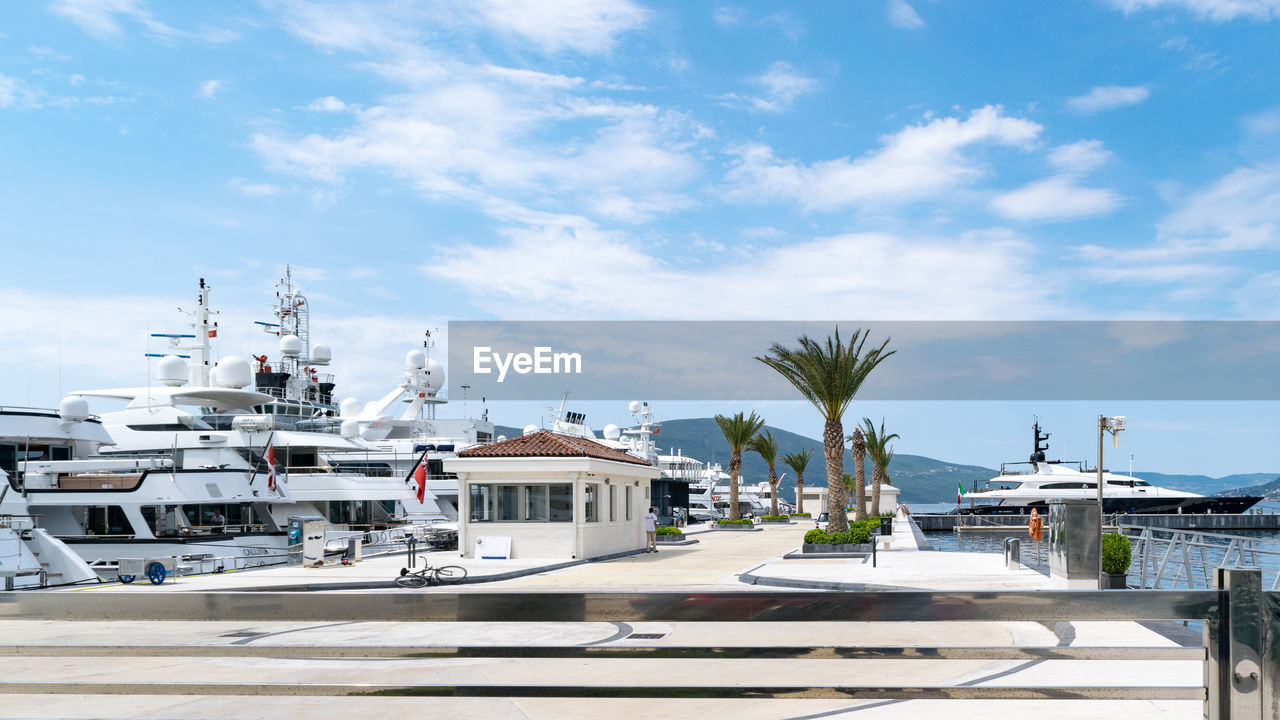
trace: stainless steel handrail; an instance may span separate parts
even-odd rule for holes
[[[1120,659],[1148,661],[1204,658],[1204,687],[1042,686],[875,686],[874,681],[835,685],[742,684],[733,687],[707,686],[676,679],[677,686],[649,686],[621,683],[609,686],[574,685],[573,680],[536,686],[520,684],[444,685],[426,681],[377,688],[386,694],[569,697],[706,697],[1199,699],[1205,702],[1205,716],[1211,720],[1260,720],[1277,717],[1280,689],[1280,593],[1263,592],[1257,570],[1218,569],[1215,589],[1149,591],[843,592],[648,592],[644,593],[498,592],[380,592],[352,594],[338,592],[82,593],[0,593],[0,619],[312,621],[553,622],[874,622],[897,621],[966,622],[1194,620],[1203,622],[1204,648],[936,648],[792,648],[655,646],[646,650],[656,654],[688,652],[713,657],[794,657],[829,658],[874,656],[912,658],[1002,657],[1074,660]],[[646,648],[603,647],[594,650],[572,647],[504,648],[430,648],[427,653],[512,657],[634,657]],[[293,694],[337,694],[352,690],[348,684],[280,688]],[[191,692],[191,687],[175,683],[173,688],[139,685],[138,692]]]

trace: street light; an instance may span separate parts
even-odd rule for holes
[[[1103,438],[1105,432],[1110,432],[1113,437],[1113,446],[1118,447],[1118,433],[1125,429],[1126,418],[1122,416],[1107,417],[1099,414],[1098,419],[1097,495],[1098,511],[1097,537],[1098,541],[1098,569],[1099,589],[1103,588],[1103,538],[1104,514],[1103,491],[1104,487],[1103,466]]]

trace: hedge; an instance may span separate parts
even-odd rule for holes
[[[683,533],[679,528],[671,526],[662,526],[657,528],[656,533],[658,536],[671,535],[682,535]]]
[[[786,515],[765,515],[760,518],[761,520],[776,521],[784,521],[790,518]]]
[[[719,519],[716,524],[723,525],[753,525],[752,519],[746,518],[735,520]]]
[[[801,518],[799,517],[807,518],[811,518],[812,514],[808,512],[801,513],[791,513],[789,517],[796,518]]]

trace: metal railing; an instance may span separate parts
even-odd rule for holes
[[[1259,720],[1280,716],[1280,594],[1262,591],[1258,570],[1218,569],[1216,589],[1144,591],[848,592],[568,593],[512,592],[261,593],[253,592],[0,594],[0,619],[193,621],[425,622],[899,622],[1202,621],[1204,647],[956,646],[718,646],[669,644],[566,646],[444,646],[396,647],[399,654],[426,653],[433,657],[597,658],[611,662],[635,658],[691,658],[844,659],[848,658],[953,659],[1203,661],[1203,685],[1134,687],[1121,684],[1075,685],[964,684],[960,685],[878,685],[865,673],[866,683],[766,682],[753,676],[733,685],[698,684],[696,675],[682,674],[666,684],[642,684],[625,680],[635,674],[619,670],[615,684],[576,683],[573,677],[538,685],[499,682],[463,684],[417,677],[379,686],[379,694],[509,697],[557,697],[917,699],[940,698],[999,699],[1100,699],[1199,700],[1209,720]],[[266,689],[281,694],[347,694],[355,686],[331,683]],[[249,654],[249,649],[219,648],[215,652]],[[281,653],[311,651],[283,647]]]
[[[1184,584],[1187,588],[1212,587],[1214,569],[1219,568],[1256,568],[1271,576],[1271,582],[1263,585],[1274,591],[1280,588],[1280,541],[1265,538],[1128,525],[1123,525],[1119,530],[1130,539],[1132,553],[1129,574],[1139,588],[1174,588]]]

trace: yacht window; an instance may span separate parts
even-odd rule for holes
[[[1041,486],[1041,489],[1049,490],[1066,489],[1080,489],[1088,487],[1095,487],[1095,486],[1077,482],[1060,482],[1058,483],[1049,483]]]
[[[17,463],[18,459],[17,446],[12,444],[0,444],[0,468],[6,472],[12,474],[17,472]]]

